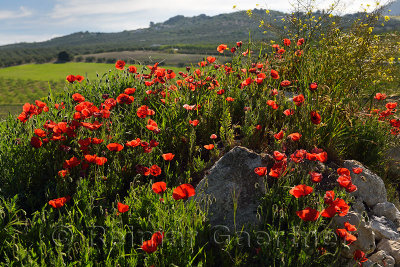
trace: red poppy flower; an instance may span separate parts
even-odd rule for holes
[[[129,206],[122,203],[118,202],[117,208],[118,206],[118,210],[120,213],[124,213],[128,211],[129,210]]]
[[[63,178],[69,173],[68,170],[61,170],[58,172],[58,176],[59,176]]]
[[[227,45],[226,44],[222,44],[217,47],[217,51],[220,53],[223,53],[224,51],[224,50],[228,49]]]
[[[267,167],[258,167],[254,169],[254,171],[257,175],[261,176],[265,176],[267,172]]]
[[[111,143],[107,145],[107,148],[111,151],[117,151],[117,152],[122,150],[123,149],[123,145],[116,143]]]
[[[282,48],[278,50],[277,53],[281,55],[285,53],[286,52],[285,49]]]
[[[85,79],[84,77],[80,75],[76,75],[75,77],[76,81],[81,82]]]
[[[304,38],[300,38],[297,42],[297,46],[302,46],[300,45],[304,44],[305,41]]]
[[[304,103],[305,99],[303,94],[299,94],[301,95],[294,96],[293,99],[294,102],[296,106],[300,106]]]
[[[155,252],[157,249],[157,243],[152,240],[146,240],[148,241],[144,241],[141,247],[141,249],[147,253],[150,253],[148,254]]]
[[[386,94],[379,93],[375,93],[377,94],[373,97],[378,100],[382,100],[386,99],[387,95],[386,97]]]
[[[124,91],[125,94],[130,95],[135,93],[136,89],[134,88],[126,88]]]
[[[215,62],[216,58],[211,56],[210,56],[206,58],[207,60],[210,64],[214,62]]]
[[[150,174],[153,176],[159,176],[161,173],[161,169],[160,167],[156,165],[152,165],[150,168]]]
[[[284,134],[284,133],[282,130],[278,133],[274,134],[274,138],[277,140],[281,140],[283,138]]]
[[[329,218],[333,217],[335,214],[339,214],[339,216],[344,216],[348,213],[349,209],[350,208],[346,202],[342,199],[337,198],[337,199],[332,202],[329,207],[328,207],[322,211],[321,216]]]
[[[328,157],[328,156],[327,152],[323,152],[319,153],[314,155],[316,155],[316,159],[321,162],[323,163],[327,161]]]
[[[291,85],[291,82],[287,80],[285,80],[280,83],[280,84],[282,87],[286,87]]]
[[[270,74],[273,79],[279,79],[280,77],[278,72],[272,69],[271,70],[271,74]]]
[[[78,93],[76,93],[72,95],[73,100],[77,102],[81,102],[85,101],[85,97],[84,97],[80,94]]]
[[[311,177],[311,181],[315,183],[317,183],[321,182],[323,177],[322,175],[323,174],[313,171],[309,173]]]
[[[334,191],[326,191],[324,198],[324,203],[328,205],[329,205],[333,204],[335,195]]]
[[[231,102],[233,102],[235,99],[231,97],[227,97],[226,100],[226,101]]]
[[[117,98],[117,102],[120,104],[130,104],[134,101],[134,97],[126,94],[120,94]]]
[[[31,142],[30,142],[32,147],[36,148],[40,148],[42,146],[42,142],[41,139],[35,136],[32,136],[31,138]]]
[[[64,204],[70,200],[70,198],[68,195],[67,197],[63,197],[56,199],[51,200],[47,203],[50,205],[54,208],[59,208],[63,206],[64,206]]]
[[[274,151],[273,154],[273,156],[276,161],[280,161],[284,159],[285,157],[286,159],[286,154],[282,153],[278,151]]]
[[[355,225],[350,224],[349,222],[345,222],[344,225],[347,231],[354,232],[352,231],[357,231],[357,227],[356,229]]]
[[[271,107],[273,107],[271,108],[275,110],[278,109],[279,106],[277,105],[275,101],[271,100],[267,100],[266,104]]]
[[[107,158],[103,157],[96,157],[95,160],[95,164],[100,166],[104,165],[107,161]]]
[[[345,188],[346,190],[346,192],[351,193],[351,192],[355,192],[357,190],[357,186],[353,185],[355,184],[351,184],[349,185]]]
[[[162,156],[165,161],[171,161],[174,157],[175,155],[172,153],[165,153],[167,154],[163,154]]]
[[[65,162],[63,164],[63,168],[66,169],[70,169],[75,167],[79,165],[82,162],[76,157],[74,156],[69,159],[70,160],[65,160]]]
[[[339,175],[343,175],[350,176],[350,171],[346,168],[339,168],[338,167],[337,172]]]
[[[151,238],[151,242],[152,240],[156,245],[157,243],[157,246],[161,244],[164,237],[164,233],[158,232],[157,232],[153,234]]]
[[[190,120],[189,119],[189,123],[193,126],[197,126],[199,124],[199,120],[192,120],[194,121]]]
[[[157,183],[153,183],[152,188],[152,189],[156,194],[160,194],[160,195],[164,193],[166,190],[166,183],[164,182],[155,182]]]
[[[77,78],[73,75],[68,75],[66,78],[66,79],[69,83],[73,83],[76,79]]]
[[[148,121],[146,127],[149,130],[154,132],[158,132],[159,131],[157,123],[153,120],[152,119],[148,119]]]
[[[94,144],[99,144],[103,142],[105,140],[97,138],[93,137],[95,138],[92,138],[91,142]]]
[[[136,172],[143,175],[148,176],[150,175],[150,169],[144,166],[140,165],[136,165],[135,168],[136,168]]]
[[[271,96],[275,96],[278,95],[278,90],[276,89],[271,89],[270,94]]]
[[[211,134],[210,139],[214,139],[212,140],[217,139],[217,135],[215,134]]]
[[[126,63],[122,60],[118,60],[115,65],[116,68],[122,70],[123,70]]]
[[[132,73],[136,73],[137,71],[137,67],[133,66],[129,66],[128,71],[128,72]]]
[[[176,200],[183,199],[187,199],[190,197],[195,195],[195,190],[193,186],[189,184],[182,184],[173,190],[173,198]]]
[[[360,263],[368,261],[369,260],[365,257],[365,253],[363,251],[359,250],[355,250],[353,257],[353,259],[359,262]]]
[[[212,150],[214,148],[214,144],[207,144],[209,145],[204,145],[204,148],[208,150]]]
[[[318,84],[314,82],[312,83],[310,83],[309,88],[310,91],[314,91],[318,88]]]
[[[285,116],[289,116],[294,114],[294,110],[290,109],[286,109],[283,113]]]
[[[297,198],[311,194],[313,192],[313,188],[309,186],[302,184],[303,185],[298,185],[292,188],[289,192],[289,193]]]
[[[292,140],[293,141],[298,141],[301,137],[302,135],[298,133],[293,133],[289,135],[288,134],[288,138]]]
[[[145,118],[147,116],[153,115],[156,113],[152,110],[150,109],[145,105],[143,105],[139,107],[137,111],[137,116],[141,118]]]
[[[290,39],[285,39],[287,38],[283,39],[283,42],[285,46],[290,46],[291,42]]]
[[[390,110],[391,110],[397,107],[397,103],[395,102],[390,102],[386,104],[386,108]]]
[[[303,221],[316,221],[318,218],[320,214],[319,211],[316,210],[309,207],[303,210],[295,212]]]
[[[317,125],[321,123],[321,118],[320,114],[316,111],[311,111],[310,114],[311,119],[312,123]]]
[[[342,187],[346,188],[352,184],[351,177],[346,175],[341,175],[337,180],[337,181],[341,187]]]

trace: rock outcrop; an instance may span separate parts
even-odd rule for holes
[[[261,196],[265,193],[265,186],[263,178],[254,173],[254,168],[268,165],[268,160],[263,160],[261,156],[246,148],[242,147],[235,147],[214,164],[205,178],[201,180],[196,189],[196,201],[202,201],[211,200],[211,204],[209,207],[209,218],[212,226],[225,226],[234,231],[239,231],[248,225],[255,225],[259,223],[257,216],[257,210]]]

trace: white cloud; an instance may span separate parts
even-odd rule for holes
[[[28,17],[32,15],[33,13],[32,11],[23,6],[21,6],[18,11],[4,10],[0,10],[0,20],[11,19],[26,17]]]
[[[25,42],[39,42],[44,41],[61,36],[62,35],[50,34],[30,34],[32,35],[26,34],[7,34],[6,36],[0,35],[0,45],[12,44],[16,43]]]

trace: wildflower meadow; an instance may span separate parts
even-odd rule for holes
[[[47,97],[23,105],[18,116],[10,115],[0,122],[0,263],[9,266],[41,266],[46,265],[93,266],[343,266],[341,253],[350,248],[357,239],[357,226],[346,222],[339,228],[332,227],[332,218],[345,216],[352,206],[357,186],[352,183],[351,174],[362,174],[363,168],[346,169],[341,164],[344,159],[356,159],[381,175],[385,180],[391,198],[396,198],[400,177],[390,174],[386,151],[392,147],[399,147],[400,122],[398,110],[400,38],[374,34],[373,27],[386,21],[379,12],[363,13],[350,27],[342,28],[339,19],[330,10],[317,16],[312,12],[294,12],[287,17],[277,41],[254,42],[250,39],[218,45],[215,52],[230,58],[229,62],[221,64],[217,55],[207,55],[197,64],[174,70],[154,64],[138,67],[118,60],[111,71],[92,79],[71,73],[65,79],[64,89],[57,93],[50,89]],[[194,200],[197,185],[214,163],[236,146],[242,146],[259,153],[268,154],[272,162],[271,167],[259,166],[252,172],[265,180],[265,195],[261,198],[258,213],[261,224],[248,230],[240,229],[230,233],[219,232],[209,224],[207,207]],[[320,164],[339,167],[331,169],[336,176],[332,183],[326,183],[327,176],[319,170]],[[351,263],[361,265],[369,258],[365,251],[355,250]],[[277,30],[264,19],[261,26],[268,31]]]

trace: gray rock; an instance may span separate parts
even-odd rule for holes
[[[400,234],[397,231],[395,224],[391,221],[384,217],[372,216],[371,219],[370,223],[371,227],[375,234],[375,236],[377,240],[386,239],[395,240],[400,238]]]
[[[368,259],[382,266],[388,267],[392,267],[395,265],[395,261],[393,257],[389,255],[384,251],[383,250],[379,250],[379,251],[368,257]]]
[[[202,179],[196,188],[196,193],[195,200],[206,204],[209,209],[209,218],[212,226],[227,227],[232,231],[239,231],[248,224],[255,226],[260,222],[257,216],[257,210],[261,196],[265,193],[265,187],[264,178],[257,175],[254,171],[255,168],[269,165],[261,156],[246,148],[242,147],[235,147],[216,162],[210,170],[208,175]],[[234,203],[236,206],[236,216],[234,219]],[[236,223],[236,230],[234,227]]]
[[[344,167],[350,170],[353,184],[357,186],[357,191],[353,192],[352,194],[361,201],[365,202],[367,206],[371,208],[378,203],[382,203],[387,201],[387,194],[383,180],[360,163],[360,162],[353,160],[346,160],[344,163]],[[360,166],[364,171],[360,174],[353,174],[352,169]]]
[[[356,241],[350,246],[350,250],[343,250],[343,256],[347,258],[353,258],[354,251],[358,249],[362,251],[367,254],[372,252],[376,249],[375,242],[375,236],[373,231],[369,225],[365,221],[363,217],[359,214],[351,210],[347,215],[343,216],[335,216],[333,219],[334,225],[335,223],[336,228],[344,228],[344,223],[347,222],[356,226],[358,236]]]
[[[383,216],[395,223],[396,227],[399,227],[400,225],[400,213],[399,211],[393,203],[389,202],[385,202],[383,203],[379,203],[374,206],[373,210],[373,214],[377,216]]]
[[[385,251],[385,253],[391,256],[395,259],[396,265],[399,265],[400,263],[400,242],[398,241],[383,239],[378,244],[378,249],[381,250]]]

